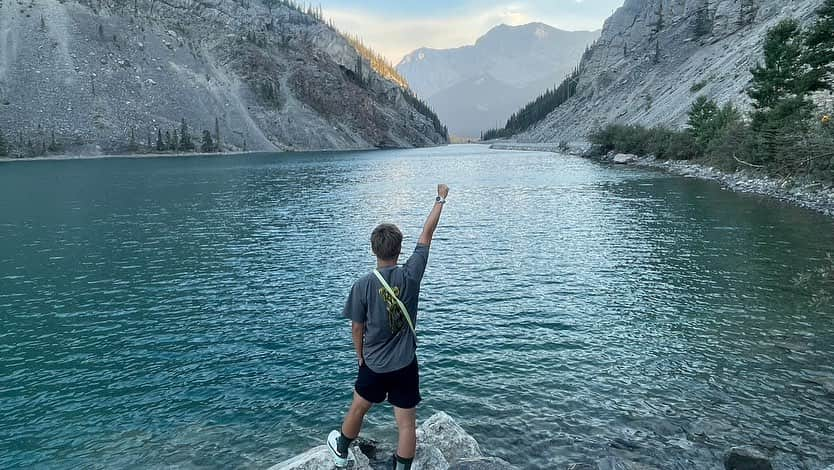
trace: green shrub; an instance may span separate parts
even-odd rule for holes
[[[596,130],[588,137],[599,153],[605,153],[611,151],[641,155],[652,155],[661,159],[674,159],[678,160],[693,159],[698,157],[697,148],[692,137],[689,133],[660,127],[649,128],[633,125],[610,124]]]
[[[709,81],[706,79],[703,80],[693,84],[690,89],[691,93],[696,93],[704,88],[705,88]]]

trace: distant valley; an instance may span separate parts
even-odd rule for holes
[[[599,31],[563,31],[541,23],[532,23],[522,26],[499,25],[489,31],[472,45],[449,49],[420,48],[405,56],[397,66],[397,71],[407,79],[412,89],[429,103],[453,135],[468,137],[479,137],[481,131],[502,125],[511,114],[536,96],[558,84],[578,63],[583,52],[599,35]]]

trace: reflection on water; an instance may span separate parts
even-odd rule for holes
[[[833,461],[834,396],[824,386],[834,381],[834,311],[830,305],[811,306],[813,286],[796,287],[790,280],[820,264],[826,251],[834,251],[834,223],[828,218],[759,198],[728,193],[711,184],[635,169],[602,167],[580,159],[549,154],[490,151],[478,145],[425,150],[238,157],[19,163],[0,165],[0,392],[0,467],[93,467],[154,466],[262,468],[319,442],[346,409],[354,372],[349,327],[337,316],[353,279],[372,268],[367,236],[377,223],[390,220],[402,226],[409,250],[432,203],[435,183],[446,181],[453,187],[431,256],[423,291],[420,353],[424,388],[421,418],[443,409],[457,418],[492,452],[526,469],[593,461],[612,453],[667,468],[713,468],[729,446],[752,443],[767,447],[782,462],[816,468]],[[382,439],[392,439],[390,408],[373,410],[366,432]]]

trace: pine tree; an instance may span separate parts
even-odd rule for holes
[[[56,142],[54,130],[51,130],[50,135],[51,133],[50,140],[50,144],[48,148],[49,152],[54,152],[58,151],[58,146]]]
[[[158,128],[157,131],[156,150],[161,152],[165,150],[165,144],[162,137],[161,129]]]
[[[178,136],[177,131],[175,128],[172,132],[171,143],[171,150],[175,151],[179,151],[180,149],[180,140]]]
[[[834,0],[826,0],[816,11],[818,17],[814,25],[808,30],[805,42],[806,50],[803,61],[811,68],[807,76],[807,86],[811,91],[826,90],[831,90],[834,77]]]
[[[165,137],[165,150],[176,150],[174,144],[170,131],[166,130]]]
[[[201,151],[205,153],[208,153],[216,151],[216,149],[212,140],[211,134],[208,130],[204,130],[202,138]]]
[[[808,82],[804,75],[803,68],[803,41],[801,28],[798,22],[792,19],[782,21],[767,33],[764,46],[764,64],[759,64],[751,70],[753,76],[748,94],[753,100],[754,107],[758,110],[774,109],[780,101],[793,96],[805,98]]]
[[[782,21],[767,32],[764,45],[764,64],[759,64],[751,70],[753,77],[747,94],[752,98],[754,109],[751,128],[756,135],[759,143],[755,153],[757,161],[767,164],[781,160],[785,167],[793,164],[799,153],[797,144],[805,140],[803,136],[808,130],[814,105],[808,98],[808,88],[809,82],[803,58],[804,44],[804,36],[799,23],[791,18]]]
[[[214,144],[217,152],[222,151],[221,136],[220,137],[219,121],[217,117],[215,117],[215,135]]]
[[[719,109],[715,102],[704,96],[699,96],[690,108],[688,121],[687,123],[691,133],[701,148],[705,148],[711,133],[710,129],[715,118],[719,111]]]
[[[131,127],[130,131],[128,144],[127,147],[128,152],[135,152],[138,150],[138,146],[135,137],[135,133],[134,128]]]
[[[356,61],[355,69],[355,73],[359,82],[361,83],[364,81],[363,70],[363,65],[362,56],[358,54]]]
[[[194,148],[188,128],[186,121],[183,117],[181,121],[180,134],[180,143],[179,148],[182,150],[193,150]]]
[[[9,152],[8,145],[8,144],[2,132],[2,130],[0,130],[0,157],[7,157]]]

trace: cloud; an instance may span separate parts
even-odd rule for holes
[[[407,19],[400,16],[386,15],[355,9],[325,9],[325,16],[332,18],[338,28],[348,33],[359,35],[365,43],[385,56],[395,65],[399,62],[404,55],[420,47],[441,48],[457,47],[474,43],[476,39],[498,24],[519,25],[537,21],[541,21],[556,27],[569,30],[593,30],[601,27],[603,18],[587,18],[561,14],[558,18],[535,17],[526,4],[508,4],[485,9],[473,15],[457,15],[438,18],[428,17]]]

